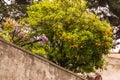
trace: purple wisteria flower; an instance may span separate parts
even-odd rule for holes
[[[48,40],[48,38],[44,35],[43,35],[39,37],[40,40],[44,42],[47,42]]]
[[[18,27],[18,25],[17,23],[13,31],[12,30],[12,34],[18,34],[20,31]]]
[[[16,35],[19,31],[18,26],[18,23],[15,27],[14,31]]]

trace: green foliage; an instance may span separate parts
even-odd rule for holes
[[[28,34],[25,34],[27,33],[22,30],[23,29],[23,25],[21,24],[22,25],[18,24],[18,22],[12,19],[8,18],[6,18],[5,22],[2,22],[1,26],[0,24],[1,28],[0,37],[4,38],[6,40],[15,44],[17,44],[18,42],[19,46],[22,42],[23,41],[19,41],[23,38],[23,34],[25,38],[26,37],[27,39]]]
[[[60,0],[56,0],[48,1],[50,0],[45,0],[41,2],[33,5],[29,7],[27,12],[28,14],[28,18],[24,19],[27,21],[31,24],[31,28],[36,29],[37,29],[35,33],[36,34],[42,33],[46,34],[49,39],[50,43],[48,49],[48,53],[47,55],[49,59],[56,63],[73,71],[78,72],[88,71],[88,72],[98,68],[102,68],[104,63],[103,56],[104,54],[108,54],[110,49],[111,45],[112,38],[111,37],[112,33],[110,25],[106,22],[104,21],[100,21],[98,17],[88,11],[86,11],[86,3],[82,0],[76,1],[78,0],[63,0],[65,1]]]
[[[42,40],[43,36],[44,37],[47,39],[45,36],[46,35],[34,35],[33,31],[32,29],[28,27],[28,25],[21,21],[16,21],[12,19],[8,18],[6,18],[5,22],[3,22],[0,26],[1,31],[0,32],[0,38],[2,38],[7,41],[13,43],[22,47],[33,52],[34,53],[39,54],[37,55],[42,54],[45,58],[47,53],[46,50],[47,50],[46,47],[48,46],[45,40]]]
[[[110,8],[110,9],[112,12],[113,13],[118,17],[120,17],[120,5],[118,4],[120,4],[119,0],[108,0],[108,1]],[[119,24],[118,22],[117,26]],[[118,35],[118,34],[117,33],[117,35]]]
[[[23,20],[31,25],[27,29],[28,33],[24,33],[26,28],[25,26],[21,27],[21,33],[26,36],[21,39],[18,45],[19,45],[37,54],[42,54],[51,60],[55,63],[60,65],[75,72],[87,72],[94,71],[94,69],[102,68],[104,63],[103,55],[108,54],[111,46],[112,38],[111,39],[112,34],[112,30],[109,24],[105,21],[100,21],[98,17],[86,10],[86,4],[87,3],[82,0],[51,0],[53,1],[47,0],[43,1],[35,4],[29,7],[27,13],[28,13],[28,17]],[[3,29],[0,34],[3,34],[0,36],[4,37],[3,36],[4,31],[7,31],[4,36],[8,36],[8,34],[16,28],[11,28],[7,29],[7,25],[5,25],[6,29]],[[46,43],[47,39],[42,41],[38,41],[37,37],[42,38],[42,37],[46,38],[41,34],[45,34],[48,38],[48,43]],[[8,41],[10,41],[12,37],[11,35],[8,39]],[[16,38],[13,40],[18,42]],[[16,35],[17,39],[18,38],[20,36]],[[35,39],[37,39],[37,40],[36,42]],[[9,31],[6,30],[11,30]]]
[[[12,34],[13,30],[14,32],[15,26],[17,23],[11,19],[10,18],[6,18],[5,22],[2,22],[1,26],[0,24],[1,29],[0,36],[1,37],[6,40],[10,42],[14,42],[14,38],[13,40],[14,36]],[[16,36],[16,35],[15,34],[15,36]],[[13,37],[12,38],[12,36],[13,36]]]

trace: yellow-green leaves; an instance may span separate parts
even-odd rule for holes
[[[35,34],[43,33],[49,38],[49,42],[50,41],[47,49],[43,49],[48,51],[47,57],[54,62],[64,67],[68,68],[73,71],[78,72],[85,71],[94,70],[94,68],[99,68],[103,67],[99,64],[103,64],[103,60],[101,55],[107,54],[110,48],[112,40],[111,35],[112,37],[112,33],[110,25],[105,21],[100,21],[98,17],[90,12],[91,11],[86,10],[86,2],[83,0],[53,0],[51,1],[47,0],[43,0],[43,1],[37,4],[31,5],[33,6],[28,7],[28,18],[26,18],[27,22],[32,26],[30,27],[37,30]],[[39,28],[39,32],[38,30]]]

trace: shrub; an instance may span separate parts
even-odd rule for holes
[[[60,65],[75,72],[87,72],[94,71],[94,69],[103,68],[104,62],[103,55],[109,54],[109,50],[111,46],[112,40],[112,29],[109,24],[105,21],[100,21],[98,17],[93,14],[88,10],[86,10],[86,2],[82,0],[43,0],[42,2],[36,3],[28,7],[28,12],[27,10],[28,17],[23,20],[30,24],[31,31],[32,37],[39,35],[44,34],[48,37],[49,44],[47,44],[41,49],[39,48],[41,48],[39,43],[30,46],[26,46],[26,48],[36,53],[40,53],[41,52],[46,56],[52,61],[55,63]]]

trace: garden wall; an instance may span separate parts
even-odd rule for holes
[[[35,55],[30,52],[20,48],[21,47],[17,47],[17,46],[7,42],[1,39],[0,40],[0,80],[84,80],[84,79],[69,71],[49,61],[45,58],[44,57]]]

